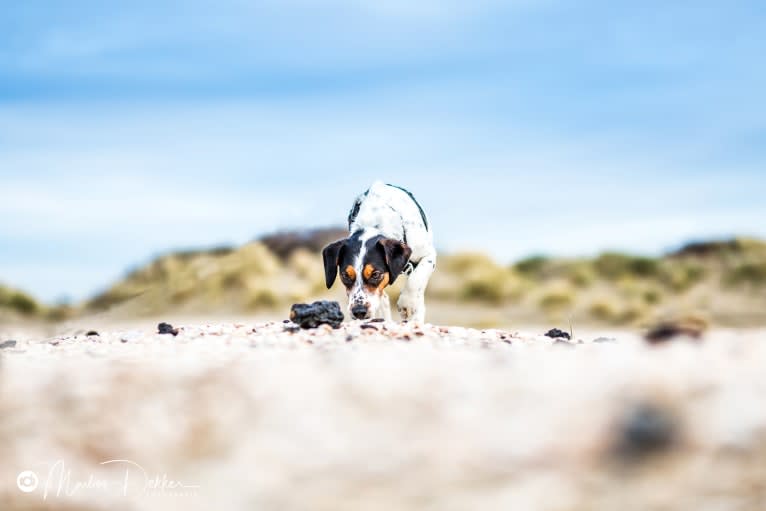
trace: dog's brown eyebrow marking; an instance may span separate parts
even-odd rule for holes
[[[351,280],[356,280],[356,272],[352,265],[348,265],[344,270],[347,277]]]
[[[368,280],[371,276],[372,274],[375,270],[372,264],[366,264],[363,270],[363,276],[365,280]]]
[[[390,276],[388,272],[385,272],[382,277],[380,283],[376,286],[366,285],[368,292],[378,294],[378,295],[382,294],[384,290],[388,285],[390,280]]]

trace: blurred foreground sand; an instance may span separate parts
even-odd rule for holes
[[[18,343],[0,351],[0,509],[145,510],[269,510],[512,509],[579,510],[650,509],[766,510],[766,330],[713,330],[699,343],[681,339],[651,347],[632,332],[576,332],[573,342],[556,342],[535,331],[512,332],[377,323],[291,332],[280,322],[184,323],[177,337],[156,334],[156,323],[114,325],[96,335],[53,336],[34,330],[4,331],[1,341],[13,334]],[[17,487],[17,474],[28,469],[37,476],[37,489],[26,494]]]

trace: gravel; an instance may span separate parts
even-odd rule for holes
[[[263,509],[304,510],[538,509],[545,510],[683,509],[766,509],[766,344],[763,331],[710,331],[703,340],[650,345],[633,332],[578,332],[576,339],[567,340],[513,331],[365,321],[291,330],[284,322],[185,324],[175,322],[176,336],[159,334],[154,323],[119,330],[98,323],[98,335],[14,336],[18,343],[0,354],[0,509],[152,510]],[[34,492],[22,493],[15,479],[24,470],[34,470],[41,484]],[[55,462],[69,470],[70,491],[54,495],[62,480]],[[129,486],[123,485],[131,466]]]

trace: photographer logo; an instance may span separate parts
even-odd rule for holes
[[[20,490],[25,493],[31,493],[38,487],[39,481],[37,476],[33,471],[25,470],[18,474],[17,481],[17,485]]]

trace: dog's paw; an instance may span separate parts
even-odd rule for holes
[[[410,321],[423,323],[424,318],[424,308],[421,300],[411,298],[404,294],[402,294],[397,303],[397,308],[402,321]]]

